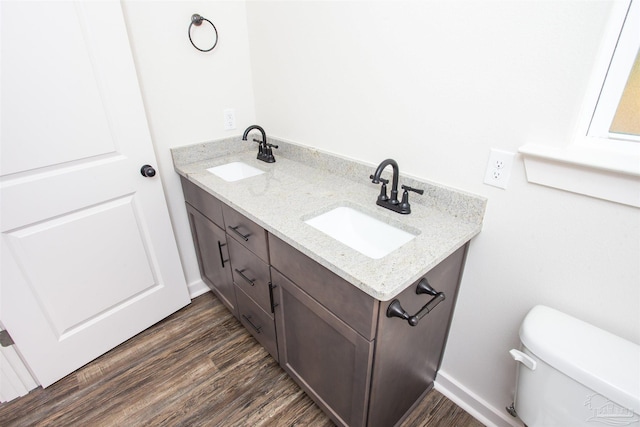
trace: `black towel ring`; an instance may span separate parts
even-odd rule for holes
[[[218,33],[216,28],[214,24],[209,20],[203,17],[198,14],[193,14],[191,18],[191,24],[189,25],[188,32],[189,39],[192,45],[198,50],[202,52],[208,52],[214,49],[217,44],[218,40]],[[214,43],[212,47],[208,49],[202,49],[195,45],[192,39],[191,34],[191,29],[193,25],[199,26],[202,24],[202,20],[208,22],[212,27],[215,33],[215,39]]]

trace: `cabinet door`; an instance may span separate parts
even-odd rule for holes
[[[384,427],[396,424],[398,420],[403,418],[416,402],[432,387],[441,361],[455,303],[467,246],[465,245],[432,269],[425,276],[429,284],[436,290],[445,294],[445,299],[436,306],[414,326],[410,326],[407,321],[396,317],[387,317],[386,312],[392,301],[381,303],[376,340],[377,344],[370,398],[369,427]],[[421,280],[418,280],[395,298],[410,315],[417,314],[432,297],[427,294],[416,294],[416,287]]]
[[[283,368],[301,387],[339,426],[363,426],[366,421],[366,412],[369,390],[373,343],[367,340],[273,268],[272,275],[274,289],[276,325],[280,363]]]
[[[200,271],[202,279],[214,292],[233,314],[238,317],[235,291],[232,278],[226,236],[223,230],[217,226],[197,210],[187,203],[186,205]]]

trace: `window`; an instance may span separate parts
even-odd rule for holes
[[[610,138],[616,136],[624,138],[633,138],[640,141],[640,51],[637,53],[626,84],[621,96],[619,103],[609,129]]]
[[[623,26],[616,40],[613,54],[608,64],[605,77],[598,79],[598,85],[602,88],[594,88],[598,95],[595,106],[590,108],[594,111],[587,135],[591,137],[615,140],[624,140],[640,142],[640,69],[638,57],[640,42],[640,0],[635,0],[628,8],[624,18]],[[604,80],[603,84],[599,83]]]
[[[528,144],[520,148],[525,164],[527,179],[531,182],[632,206],[640,208],[640,0],[628,0],[615,3],[612,15],[611,29],[606,35],[602,57],[594,71],[591,84],[586,96],[574,140],[564,147]]]

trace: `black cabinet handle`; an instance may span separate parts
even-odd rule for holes
[[[433,289],[424,277],[418,284],[416,290],[416,294],[428,294],[434,297],[426,303],[419,311],[419,312],[412,316],[407,313],[402,307],[398,299],[394,299],[388,307],[386,313],[387,317],[398,317],[408,321],[409,325],[416,326],[420,320],[430,312],[441,302],[445,299],[445,294],[442,292],[438,292]]]
[[[249,238],[250,234],[245,235],[238,231],[239,226],[228,226],[228,228],[234,232],[234,233],[245,241],[248,241],[248,236]]]
[[[219,241],[218,240],[218,245],[220,258],[222,267],[224,270],[225,266],[225,262],[229,261],[228,259],[226,260],[224,259],[222,251],[222,247],[227,245],[225,244],[227,243],[222,243]]]
[[[255,281],[251,279],[249,279],[245,274],[244,276],[243,271],[241,271],[236,268],[237,269],[234,269],[236,273],[246,281],[252,286],[256,285],[255,284]]]
[[[278,287],[275,285],[271,282],[268,283],[269,289],[270,302],[271,308],[271,312],[274,313],[275,313],[275,307],[279,306],[277,305],[279,304],[275,303],[274,302],[273,290]]]
[[[252,327],[256,332],[256,333],[260,334],[261,332],[261,328],[260,326],[256,326],[251,320],[251,316],[246,316],[243,314],[242,316]]]

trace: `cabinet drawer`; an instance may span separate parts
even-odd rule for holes
[[[271,313],[271,301],[269,291],[270,273],[269,266],[254,254],[233,239],[228,239],[228,244],[230,256],[232,263],[232,273],[235,284],[240,288],[265,310],[266,312]]]
[[[241,322],[246,328],[267,351],[278,361],[278,353],[274,320],[265,312],[246,294],[241,289],[237,289],[237,299]]]
[[[266,231],[261,227],[238,212],[223,204],[223,211],[226,227],[225,231],[230,236],[247,248],[267,263],[269,262],[269,256],[267,242]]]
[[[222,229],[224,229],[223,213],[222,209],[223,203],[216,198],[199,187],[181,176],[181,182],[185,199],[187,203],[194,207]]]
[[[307,293],[367,339],[372,340],[375,335],[376,320],[379,302],[356,287],[274,236],[270,234],[269,238],[271,255],[271,265],[295,283]],[[274,277],[274,286],[278,285]]]

